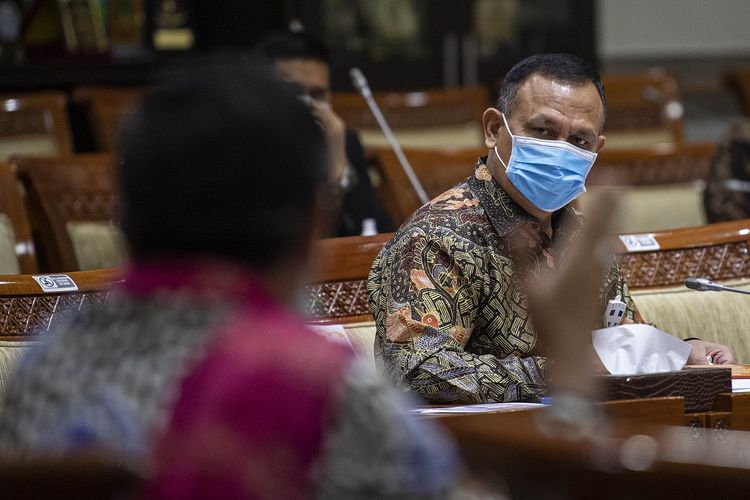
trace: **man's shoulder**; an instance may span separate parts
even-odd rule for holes
[[[376,259],[373,270],[388,265],[387,261],[410,261],[427,252],[451,254],[457,252],[468,253],[490,250],[497,244],[492,242],[492,238],[497,236],[489,221],[483,215],[472,212],[466,212],[462,218],[455,213],[449,213],[446,217],[441,217],[441,212],[437,213],[428,209],[421,212],[417,212],[401,226],[395,235],[385,246]]]
[[[470,234],[473,227],[489,225],[490,223],[479,199],[470,187],[468,181],[463,181],[434,198],[419,208],[406,220],[397,233],[397,237],[405,234],[409,234],[415,230],[421,230],[427,233],[447,233]]]
[[[350,346],[344,342],[336,342],[323,333],[318,332],[304,324],[302,320],[280,306],[276,306],[272,311],[260,312],[252,308],[237,311],[218,333],[209,347],[206,359],[210,359],[218,367],[232,365],[243,373],[252,375],[256,370],[265,370],[269,368],[278,373],[292,374],[302,380],[308,377],[317,378],[326,373],[333,374],[337,373],[350,362],[354,354]]]
[[[457,217],[464,212],[481,211],[482,208],[479,199],[471,188],[467,179],[440,194],[414,212],[411,218],[428,218],[442,215],[444,217],[452,216]]]

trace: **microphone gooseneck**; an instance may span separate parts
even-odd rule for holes
[[[364,75],[359,68],[354,67],[350,69],[349,74],[353,84],[355,88],[358,92],[364,96],[366,95],[371,96],[372,94],[367,81]]]
[[[350,69],[349,74],[355,89],[360,93],[367,103],[370,110],[396,156],[402,168],[406,174],[421,203],[427,203],[429,199],[422,185],[404,154],[391,129],[373,97],[372,92],[365,76],[357,67]]]
[[[699,291],[725,291],[742,294],[750,295],[750,291],[732,287],[728,287],[711,281],[705,278],[701,278],[689,277],[685,282],[685,286],[688,288]]]

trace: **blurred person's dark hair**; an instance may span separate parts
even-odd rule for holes
[[[297,251],[310,235],[317,196],[327,179],[325,141],[308,108],[284,85],[280,85],[267,66],[234,57],[207,65],[202,64],[181,73],[180,78],[154,89],[125,124],[121,134],[119,175],[121,195],[122,225],[133,257],[139,259],[162,256],[214,256],[239,261],[256,269],[272,266]]]
[[[575,85],[582,85],[590,82],[595,85],[603,106],[603,122],[606,118],[607,107],[605,90],[599,74],[588,62],[574,55],[562,53],[555,54],[540,54],[531,56],[521,61],[511,68],[505,76],[502,82],[496,108],[508,116],[512,115],[514,105],[518,90],[532,75],[540,75],[555,81]]]
[[[267,34],[259,40],[254,49],[261,55],[271,61],[290,59],[311,59],[320,61],[328,65],[330,64],[330,55],[328,47],[322,40],[307,32],[301,31],[275,31]]]

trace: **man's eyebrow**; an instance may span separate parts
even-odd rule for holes
[[[561,122],[559,118],[553,115],[542,113],[535,115],[531,116],[526,122],[527,126],[538,127],[548,127],[556,131],[561,127]]]
[[[559,119],[549,115],[542,113],[530,117],[527,121],[527,124],[536,125],[544,125],[559,126]],[[571,136],[576,136],[592,140],[596,138],[597,134],[595,130],[588,128],[580,128],[571,130]]]
[[[548,115],[544,114],[538,114],[530,117],[527,121],[527,123],[538,125],[540,124],[551,125],[558,125],[560,121]]]

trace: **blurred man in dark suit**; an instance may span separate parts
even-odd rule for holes
[[[331,164],[331,180],[340,194],[340,206],[332,228],[332,236],[349,236],[370,232],[373,221],[377,232],[388,232],[394,229],[392,221],[383,207],[369,179],[362,146],[355,132],[346,129],[344,122],[335,114],[330,105],[330,61],[328,48],[322,41],[307,33],[287,31],[270,33],[255,47],[263,56],[273,62],[274,69],[278,76],[296,86],[298,94],[311,108],[327,137]]]

